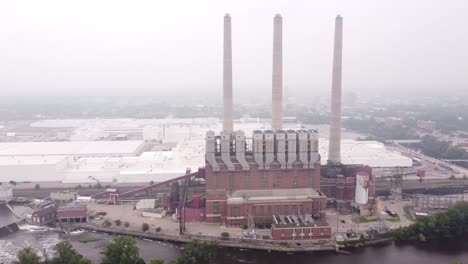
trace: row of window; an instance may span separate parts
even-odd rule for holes
[[[250,214],[255,217],[268,217],[272,215],[274,209],[274,214],[279,215],[298,214],[311,213],[309,208],[302,205],[286,205],[282,206],[252,206]],[[231,217],[237,217],[241,216],[240,207],[231,207]],[[313,207],[317,209],[319,205],[319,201],[314,201]],[[213,214],[217,214],[215,208]]]
[[[234,173],[230,172],[228,175],[229,190],[230,188],[231,190],[235,189],[235,184]],[[276,176],[276,181],[273,186],[281,186],[283,181],[283,176],[284,176],[282,172],[278,172]],[[246,173],[245,176],[244,187],[246,188],[250,188],[251,186],[251,177],[250,173]],[[267,173],[263,172],[261,176],[261,186],[265,188],[267,188]],[[297,187],[299,183],[298,171],[295,171],[293,177],[293,186]],[[309,175],[310,184],[312,184],[313,183],[314,173],[312,170]],[[214,184],[213,188],[215,188],[219,187],[218,185],[218,181],[216,181],[216,177],[213,177]]]

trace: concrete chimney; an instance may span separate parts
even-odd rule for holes
[[[229,14],[224,15],[224,29],[223,52],[223,104],[224,108],[223,125],[223,130],[229,132],[233,132],[233,110],[232,73],[232,51],[231,28],[231,18]]]
[[[335,23],[334,48],[333,61],[332,83],[331,104],[331,121],[330,125],[329,148],[328,162],[333,163],[340,163],[341,161],[340,153],[341,143],[341,116],[342,108],[341,104],[342,96],[342,46],[343,18],[339,15],[337,15]]]
[[[283,113],[282,108],[283,108],[282,103],[282,81],[283,83],[282,76],[282,19],[281,15],[277,14],[274,18],[273,50],[273,60],[272,83],[272,130],[276,131],[282,129],[282,117]]]

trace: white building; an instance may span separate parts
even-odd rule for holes
[[[13,198],[13,191],[11,187],[7,186],[0,186],[0,203],[6,203],[10,202]]]

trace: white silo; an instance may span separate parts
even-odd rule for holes
[[[368,203],[368,193],[369,179],[369,175],[365,172],[358,172],[356,176],[355,200],[356,203],[360,205],[364,205]]]

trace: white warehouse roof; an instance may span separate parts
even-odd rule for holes
[[[0,156],[23,156],[46,155],[65,155],[88,156],[100,156],[104,155],[112,156],[123,155],[121,156],[130,155],[137,155],[144,143],[143,141],[75,141],[73,142],[12,142],[0,143]]]
[[[387,149],[384,144],[376,141],[359,141],[347,139],[342,139],[341,144],[341,162],[344,164],[363,164],[374,168],[379,167],[412,167],[412,159],[404,156],[397,152]],[[328,158],[328,147],[329,143],[328,139],[319,138],[319,152],[321,156],[321,163],[326,165]]]

